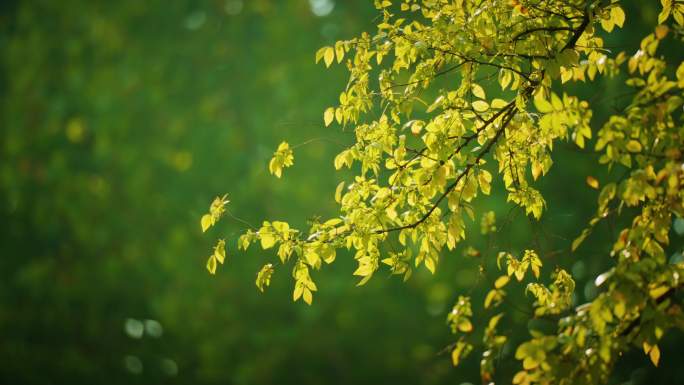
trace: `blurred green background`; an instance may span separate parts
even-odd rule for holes
[[[3,0],[0,11],[0,384],[279,384],[478,383],[476,354],[460,369],[452,369],[448,354],[438,354],[452,341],[444,317],[458,295],[472,294],[477,308],[494,275],[492,258],[503,246],[513,250],[540,249],[549,273],[557,264],[572,270],[578,279],[578,304],[596,295],[592,274],[605,270],[612,224],[575,255],[567,254],[568,245],[593,212],[596,193],[583,183],[587,173],[606,181],[621,174],[597,169],[592,156],[587,157],[566,146],[560,149],[551,175],[541,183],[550,209],[542,223],[533,223],[505,204],[503,195],[495,195],[479,203],[480,212],[496,210],[500,233],[487,239],[479,236],[479,223],[472,224],[473,245],[481,251],[481,257],[464,257],[462,248],[444,257],[435,277],[421,270],[406,284],[382,271],[365,287],[356,289],[352,257],[342,254],[336,264],[312,275],[320,289],[312,307],[291,301],[290,267],[277,269],[270,290],[260,295],[254,285],[256,270],[276,258],[255,248],[246,253],[234,252],[241,224],[227,219],[203,237],[198,221],[215,195],[229,194],[231,212],[253,224],[265,219],[284,219],[302,228],[313,215],[334,216],[333,192],[341,175],[333,174],[332,157],[353,140],[349,131],[322,127],[322,110],[336,101],[347,80],[343,65],[327,70],[313,62],[318,47],[373,29],[376,14],[369,0],[245,0],[167,1]],[[683,381],[675,366],[681,335],[666,338],[661,371],[654,372],[643,355],[630,356],[614,380],[638,383],[654,378]],[[629,9],[640,18],[611,43],[631,51],[656,18],[657,10],[653,4]],[[315,139],[295,150],[295,164],[280,181],[267,173],[267,161],[282,139],[294,145]],[[216,237],[228,239],[229,261],[210,277],[204,266]],[[552,325],[528,325],[530,301],[520,297],[516,306],[505,308],[525,339],[527,327],[552,329]],[[618,83],[607,82],[577,91],[596,103],[617,104],[610,96]],[[516,368],[509,346],[500,360],[503,375]],[[598,123],[607,117],[597,112]]]

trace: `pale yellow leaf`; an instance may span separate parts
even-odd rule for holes
[[[325,126],[329,126],[332,122],[334,118],[335,113],[335,109],[332,107],[330,107],[326,109],[324,113],[324,120]]]
[[[201,223],[202,231],[205,232],[206,232],[207,229],[212,226],[212,216],[209,214],[204,214],[201,219]]]

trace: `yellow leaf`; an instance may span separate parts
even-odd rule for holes
[[[623,27],[625,19],[625,14],[623,10],[618,6],[614,6],[616,7],[611,8],[611,20],[617,25],[621,28]]]
[[[497,98],[493,100],[492,99],[491,107],[495,109],[500,109],[506,107],[508,104],[509,103],[502,99]]]
[[[323,58],[325,62],[326,67],[328,67],[332,64],[335,57],[335,50],[331,47],[326,47],[326,49],[324,53]]]
[[[665,22],[669,16],[671,12],[671,6],[667,5],[668,6],[664,6],[662,11],[661,12],[658,17],[658,23],[661,24]]]
[[[219,263],[222,264],[224,263],[226,255],[225,244],[225,240],[221,239],[215,247],[214,250],[214,256]]]
[[[344,115],[343,111],[341,107],[339,107],[335,109],[335,119],[340,125],[343,121]]]
[[[279,178],[281,177],[282,173],[282,167],[280,167],[275,157],[269,161],[269,172]]]
[[[650,357],[652,363],[657,367],[659,362],[660,356],[660,351],[658,346],[654,345],[651,349],[649,353],[649,357]]]
[[[670,290],[667,286],[659,286],[649,290],[649,294],[653,299],[657,299],[659,298],[667,292]]]
[[[424,122],[422,121],[414,121],[411,125],[411,133],[414,135],[419,135],[422,130],[424,126]]]
[[[454,349],[451,354],[452,362],[454,366],[458,366],[460,359],[460,350],[456,349]]]
[[[586,238],[591,232],[589,229],[584,229],[580,235],[574,240],[573,241],[571,247],[571,251],[575,251]]]
[[[485,99],[486,97],[484,89],[479,85],[477,84],[472,84],[471,88],[472,90],[473,95],[481,99]]]
[[[599,187],[599,183],[597,179],[592,176],[588,176],[587,175],[586,180],[587,185],[594,189],[598,189]]]
[[[265,288],[270,285],[271,278],[274,271],[273,265],[269,263],[263,266],[261,270],[257,274],[256,285],[261,292],[263,292]]]
[[[534,264],[532,264],[531,267],[531,269],[535,277],[536,278],[538,279],[540,274],[540,270],[538,265]]]
[[[458,326],[458,330],[462,332],[467,333],[471,332],[473,330],[473,326],[470,320],[464,318],[459,322]]]
[[[433,111],[437,108],[442,105],[442,101],[444,100],[444,96],[442,95],[440,95],[440,96],[436,98],[434,102],[426,109],[426,112],[429,113]]]
[[[274,235],[270,233],[263,233],[265,234],[260,234],[260,237],[261,245],[264,250],[270,248],[274,246],[276,242],[276,239]]]
[[[527,375],[528,376],[526,371],[518,371],[513,378],[512,382],[513,384],[517,384],[526,383],[527,379]]]
[[[560,111],[564,108],[562,100],[555,93],[551,93],[551,100],[552,108],[556,111]]]
[[[212,217],[210,214],[204,214],[201,219],[201,223],[202,231],[205,232],[206,232],[207,229],[212,226],[213,222]]]
[[[626,145],[626,149],[629,151],[634,153],[639,152],[642,150],[642,146],[638,141],[634,140],[630,140]]]
[[[330,107],[326,109],[324,113],[324,122],[326,127],[330,125],[332,122],[334,118],[335,113],[335,109],[332,107]]]
[[[486,296],[484,303],[484,308],[487,309],[491,306],[492,302],[497,298],[497,290],[490,290]]]
[[[600,21],[600,23],[604,30],[611,33],[614,27],[614,22],[609,18],[602,18]]]
[[[337,62],[338,63],[340,63],[343,59],[345,53],[343,44],[341,42],[337,42],[335,46],[335,51]]]
[[[435,260],[431,257],[427,257],[424,263],[427,269],[433,274],[434,274],[436,269]]]
[[[510,278],[507,276],[499,276],[501,277],[497,278],[494,284],[495,288],[499,289],[503,287],[509,282]]]
[[[283,141],[278,147],[269,163],[269,172],[279,178],[281,177],[283,168],[292,167],[294,158],[292,150],[287,142]]]
[[[541,113],[548,113],[553,111],[553,106],[546,100],[541,92],[534,97],[534,104],[537,110]]]
[[[543,165],[539,162],[535,162],[537,161],[533,162],[531,166],[532,174],[534,180],[537,180],[540,175],[542,174],[543,170]]]
[[[472,103],[472,105],[473,109],[478,112],[483,112],[488,110],[489,109],[489,105],[487,102],[480,100],[478,100]]]
[[[312,301],[312,293],[309,289],[305,288],[303,290],[302,297],[304,301],[305,302],[309,305],[311,305]]]
[[[344,180],[343,182],[340,182],[337,187],[335,193],[335,200],[337,203],[341,203],[342,195],[342,194],[345,184]]]
[[[486,170],[482,170],[478,175],[478,180],[481,191],[486,195],[489,195],[491,190],[491,182],[492,178],[491,174],[487,171]]]
[[[679,66],[676,72],[676,76],[678,80],[678,87],[683,88],[684,88],[684,62],[682,62]]]
[[[669,31],[669,29],[667,25],[658,25],[655,29],[655,35],[658,40],[660,40],[664,39],[667,35]]]
[[[298,282],[297,282],[295,286],[295,288],[293,292],[293,301],[297,301],[302,295],[304,287],[302,283]]]
[[[327,47],[322,47],[316,52],[315,57],[315,62],[317,63],[324,57]]]
[[[209,257],[206,267],[210,274],[215,274],[217,265],[216,257],[213,255]]]
[[[514,273],[515,273],[515,276],[518,281],[522,281],[522,278],[523,280],[525,274],[525,270],[521,269],[516,269]]]

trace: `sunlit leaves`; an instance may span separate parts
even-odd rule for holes
[[[526,214],[534,216],[537,219],[541,218],[542,212],[546,204],[544,199],[539,191],[530,187],[527,187],[523,189],[513,189],[508,195],[508,200],[524,208]]]
[[[473,315],[469,297],[459,296],[459,297],[456,303],[453,307],[451,311],[447,316],[447,322],[450,326],[453,333],[469,333],[473,331],[473,325],[471,319],[472,315]]]
[[[453,366],[458,366],[462,359],[466,358],[473,350],[473,346],[470,344],[460,339],[455,345],[451,353],[451,358]]]
[[[489,291],[486,296],[484,302],[484,308],[487,309],[491,307],[495,307],[500,305],[503,301],[507,293],[502,289],[509,283],[510,279],[508,275],[504,275],[497,278],[494,283],[494,288]]]
[[[269,163],[269,172],[279,178],[280,178],[282,174],[282,170],[293,165],[294,158],[292,150],[287,142],[282,142],[274,153],[272,158]]]
[[[322,59],[327,67],[329,67],[333,62],[335,58],[335,51],[334,47],[326,46],[319,49],[316,54],[316,63],[317,63]]]
[[[201,225],[203,233],[204,232],[218,221],[224,213],[226,211],[225,206],[230,202],[227,198],[227,194],[222,197],[216,197],[211,204],[209,209],[209,213],[202,216],[201,221]]]
[[[390,257],[382,260],[381,262],[389,266],[391,269],[392,274],[403,275],[403,280],[406,281],[409,279],[412,273],[411,263],[411,251],[412,250],[408,249],[400,253],[390,253]]]
[[[483,194],[488,195],[490,194],[491,189],[492,175],[486,170],[481,170],[477,175],[479,185],[481,190]]]
[[[654,366],[658,366],[660,359],[660,350],[658,346],[659,345],[652,345],[645,341],[643,343],[643,349],[644,351],[649,357]]]
[[[555,337],[551,336],[535,339],[531,341],[523,343],[516,348],[515,359],[522,360],[523,368],[527,370],[536,368],[546,361],[547,352],[554,349],[557,344]],[[513,383],[517,383],[514,379]]]
[[[226,257],[225,240],[221,239],[214,248],[214,253],[213,255],[220,264],[224,263]]]
[[[522,281],[528,269],[531,269],[535,278],[539,278],[540,270],[542,263],[538,255],[532,250],[526,250],[521,260],[508,253],[504,252],[499,253],[497,260],[497,264],[501,267],[505,262],[506,266],[506,272],[509,277],[514,276],[518,281]]]
[[[571,276],[564,269],[558,269],[552,275],[553,282],[548,287],[542,284],[534,283],[527,284],[526,291],[532,294],[536,298],[535,307],[535,315],[540,316],[551,314],[558,314],[564,311],[570,306],[575,287],[575,283]]]
[[[217,266],[217,264],[223,264],[226,257],[225,240],[222,239],[218,241],[217,246],[214,246],[214,253],[208,258],[207,262],[206,267],[210,274],[215,274]]]
[[[257,274],[256,283],[257,288],[262,292],[270,285],[271,278],[274,272],[274,267],[270,263],[263,266]]]
[[[660,24],[664,23],[668,19],[670,15],[673,15],[674,19],[680,26],[684,26],[684,3],[680,0],[661,0],[662,9],[658,16],[658,23]]]
[[[609,32],[625,26],[626,16],[618,1],[569,4],[565,1],[550,1],[531,8],[525,1],[460,1],[456,2],[404,1],[394,8],[389,1],[374,1],[381,11],[376,34],[364,33],[356,38],[319,49],[315,61],[346,63],[350,78],[336,105],[323,110],[324,126],[337,122],[353,135],[333,160],[334,168],[353,174],[334,189],[339,215],[327,221],[315,220],[308,232],[293,229],[285,222],[266,222],[257,230],[249,230],[238,239],[238,248],[245,249],[252,243],[259,243],[264,250],[274,250],[282,263],[293,264],[294,299],[310,304],[316,287],[309,274],[335,259],[337,249],[349,249],[356,264],[353,274],[362,286],[384,269],[407,280],[415,269],[424,267],[433,274],[448,251],[459,247],[479,217],[479,229],[490,240],[500,233],[493,211],[478,211],[483,195],[505,194],[508,203],[538,221],[557,196],[543,196],[537,182],[548,174],[554,162],[552,155],[561,141],[598,154],[598,165],[620,166],[619,178],[612,172],[600,181],[593,175],[563,175],[563,183],[585,183],[597,192],[597,209],[589,224],[567,247],[574,253],[604,218],[625,215],[616,237],[604,256],[615,266],[601,278],[601,292],[586,305],[572,304],[576,280],[560,266],[564,259],[549,261],[554,272],[545,280],[541,256],[534,250],[500,252],[496,262],[500,271],[493,277],[487,275],[491,254],[470,245],[453,254],[482,259],[480,271],[489,283],[481,309],[503,308],[523,286],[535,317],[560,317],[556,334],[545,335],[531,327],[531,339],[519,343],[514,354],[523,367],[512,379],[515,384],[604,383],[616,357],[616,346],[627,346],[627,335],[652,344],[643,350],[657,363],[660,356],[655,343],[671,325],[662,320],[677,278],[683,273],[676,264],[667,265],[673,217],[684,217],[681,188],[683,177],[681,111],[684,101],[678,90],[684,87],[684,64],[675,69],[657,52],[660,42],[670,38],[676,29],[664,24],[654,28],[632,55],[605,50],[598,26]],[[614,76],[626,70],[627,99],[601,127],[592,127],[593,108],[602,107],[594,99],[580,100],[566,84]],[[469,297],[460,296],[446,320],[457,336],[450,348],[452,361],[457,366],[475,347],[472,340],[476,327]],[[495,362],[491,357],[508,339],[495,331],[502,315],[492,317],[484,330],[481,369],[483,383],[492,382]],[[292,161],[289,145],[282,143],[268,167],[277,177]],[[678,24],[683,5],[681,1],[663,0],[662,24],[672,15]],[[261,270],[256,281],[261,291],[268,282],[272,269]],[[419,11],[421,18],[403,16]],[[565,368],[569,365],[578,369],[570,374]]]
[[[625,14],[621,7],[617,5],[613,6],[605,9],[601,17],[600,21],[601,25],[606,32],[611,32],[615,26],[622,27],[625,21]]]
[[[296,301],[301,298],[305,301],[304,302],[310,305],[313,297],[312,293],[318,289],[309,276],[309,268],[301,261],[297,261],[293,270],[293,276],[295,280],[295,287],[293,293],[293,300]]]

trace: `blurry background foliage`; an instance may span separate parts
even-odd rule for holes
[[[372,1],[296,0],[257,0],[167,1],[3,0],[0,7],[0,382],[17,384],[172,383],[183,384],[458,383],[476,380],[479,365],[475,359],[453,370],[448,354],[438,354],[451,340],[444,316],[460,292],[481,300],[487,285],[478,285],[478,257],[495,255],[497,244],[523,248],[534,242],[543,251],[565,249],[593,212],[596,192],[583,183],[596,161],[567,147],[554,156],[555,167],[541,183],[550,209],[540,224],[519,215],[512,217],[502,196],[493,195],[482,210],[497,212],[499,233],[470,241],[482,256],[464,255],[463,248],[444,258],[435,276],[420,270],[406,285],[388,275],[356,289],[351,258],[316,275],[324,284],[313,307],[291,302],[291,281],[287,271],[275,272],[270,290],[260,295],[254,285],[254,274],[267,258],[256,249],[235,256],[235,237],[243,229],[239,222],[224,221],[210,231],[228,238],[228,266],[209,278],[204,265],[212,237],[202,237],[198,220],[213,196],[228,192],[233,213],[255,224],[263,218],[283,218],[301,227],[315,214],[330,215],[335,211],[332,156],[352,140],[348,133],[322,127],[321,111],[334,103],[347,78],[342,67],[327,71],[314,64],[316,48],[375,28]],[[656,372],[642,354],[628,355],[615,375],[615,383],[683,383],[684,375],[676,366],[683,337],[673,333],[664,340],[661,366]],[[577,304],[597,295],[592,276],[602,271],[606,250],[599,250],[602,234],[593,234],[581,251],[582,261],[566,252],[557,254],[558,262],[570,267],[578,283]],[[658,13],[651,2],[634,2],[627,8],[630,28],[611,36],[608,44],[632,53]],[[268,175],[268,158],[284,137],[292,144],[317,139],[295,151],[298,161],[283,181]],[[595,106],[595,127],[619,101],[612,90],[618,85],[608,83],[585,89],[583,97],[607,107],[604,115]],[[508,309],[519,324],[526,326],[527,312]],[[532,301],[520,299],[522,309]]]

